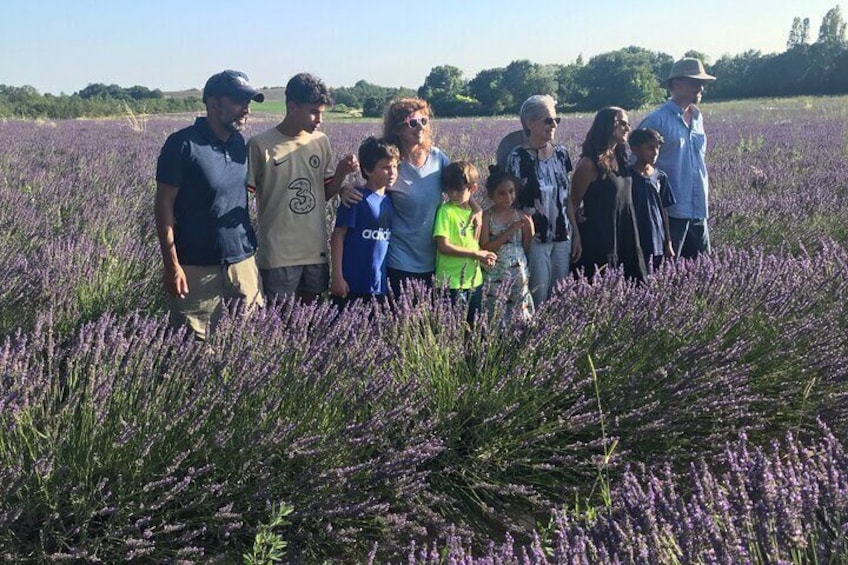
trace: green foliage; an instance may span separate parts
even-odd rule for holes
[[[468,94],[479,102],[479,112],[486,115],[513,114],[517,112],[525,99],[534,94],[548,94],[559,98],[559,78],[562,67],[558,65],[539,65],[526,60],[516,60],[504,68],[486,69],[477,74],[467,85]]]
[[[593,57],[577,74],[579,82],[585,91],[582,97],[576,100],[578,107],[588,110],[614,105],[629,109],[639,108],[658,101],[662,99],[663,92],[654,70],[656,61],[663,58],[647,50],[636,47],[627,48]]]
[[[71,119],[83,117],[96,117],[124,115],[129,111],[136,114],[148,114],[196,111],[204,108],[198,97],[174,98],[165,98],[159,89],[151,90],[138,85],[125,90],[115,85],[92,84],[76,94],[55,96],[49,93],[42,95],[31,86],[14,87],[0,84],[0,118],[30,118]]]
[[[842,15],[840,6],[838,4],[828,11],[824,17],[820,26],[817,43],[845,45],[846,24]]]
[[[804,18],[803,20],[799,17],[795,17],[790,31],[786,46],[787,50],[790,50],[795,47],[808,44],[809,40],[809,28],[810,22],[809,18]]]
[[[90,84],[78,93],[79,97],[87,100],[95,98],[114,99],[128,101],[133,100],[160,99],[164,97],[163,93],[159,89],[151,90],[143,86],[135,86],[128,88],[123,88],[115,84],[107,85],[100,83]]]
[[[695,58],[701,60],[706,66],[711,62],[710,58],[707,54],[697,50],[691,49],[683,53],[683,57]]]
[[[465,82],[462,72],[459,68],[448,65],[434,67],[425,79],[424,83],[418,90],[418,95],[423,98],[428,99],[439,97],[449,98],[457,94],[462,94],[465,89]]]
[[[555,69],[532,63],[527,60],[512,61],[505,69],[502,81],[503,87],[512,94],[513,104],[509,110],[513,113],[517,113],[522,103],[530,96],[537,94],[548,94],[556,97],[558,86],[555,79]]]
[[[578,101],[586,98],[586,90],[579,81],[579,72],[584,65],[582,62],[578,64],[567,65],[558,67],[555,79],[558,85],[557,98],[559,104],[563,109],[575,107]]]
[[[479,102],[466,96],[467,86],[460,69],[447,65],[435,67],[430,71],[423,84],[418,90],[418,96],[429,101],[435,114],[442,116],[453,116],[472,115],[478,112],[480,107]]]
[[[444,116],[470,116],[479,115],[481,106],[479,102],[473,98],[458,93],[453,95],[446,95],[434,98],[431,102],[437,115]]]
[[[381,117],[382,115],[384,106],[386,101],[381,98],[372,96],[365,99],[362,108],[364,117]]]
[[[763,57],[762,52],[755,50],[751,50],[733,56],[727,55],[722,57],[711,67],[709,72],[721,78],[709,86],[709,96],[712,98],[725,99],[737,97],[738,98],[756,96],[750,92],[753,85],[750,78],[753,72]]]
[[[482,70],[465,85],[460,69],[450,66],[434,67],[417,93],[439,108],[438,114],[442,116],[464,115],[475,108],[472,103],[456,104],[457,95],[467,95],[480,103],[477,112],[484,115],[514,114],[527,97],[534,94],[550,94],[556,96],[560,109],[594,111],[603,106],[616,105],[633,110],[660,101],[664,95],[662,84],[674,60],[671,55],[633,46],[596,55],[585,66],[581,55],[573,65],[539,65],[527,60],[512,61],[508,66]],[[822,21],[817,42],[809,46],[810,18],[794,18],[785,53],[764,55],[753,49],[737,55],[725,55],[712,66],[706,53],[691,49],[683,55],[700,59],[719,80],[708,87],[712,99],[730,99],[811,94],[836,94],[848,92],[848,45],[845,38],[846,27],[840,8],[836,6],[827,12]]]
[[[809,18],[794,18],[789,34],[786,51],[778,54],[763,54],[758,51],[750,50],[738,55],[724,55],[708,71],[720,78],[708,88],[712,99],[734,99],[756,97],[838,94],[848,91],[848,44],[845,39],[845,25],[840,8],[837,6],[827,12],[822,21],[816,43],[809,45]]]
[[[351,87],[340,87],[331,89],[331,95],[337,104],[343,104],[351,108],[362,109],[365,116],[372,117],[380,117],[387,102],[395,98],[415,96],[416,92],[411,89],[402,87],[398,88],[379,86],[360,79]]]
[[[481,105],[481,112],[488,115],[498,115],[506,113],[514,106],[514,96],[502,85],[505,68],[495,68],[481,70],[468,84],[469,95],[476,99]]]
[[[265,565],[282,562],[285,558],[285,550],[288,544],[276,530],[291,523],[285,518],[292,513],[293,507],[283,504],[273,506],[271,513],[271,522],[267,524],[261,524],[257,529],[252,550],[250,554],[244,554],[244,565]]]
[[[734,56],[724,56],[707,70],[720,79],[709,85],[710,97],[716,99],[734,99],[756,97],[834,94],[844,93],[848,87],[848,80],[845,73],[848,68],[848,43],[830,42],[820,42],[810,45],[799,44],[782,53],[764,55],[757,51],[750,51]]]

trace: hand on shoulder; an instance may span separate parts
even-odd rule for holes
[[[348,207],[354,206],[364,198],[362,192],[352,185],[346,185],[341,190],[339,194],[341,205]]]

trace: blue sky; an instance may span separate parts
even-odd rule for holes
[[[136,84],[168,91],[202,86],[208,76],[227,67],[245,71],[257,87],[284,85],[291,75],[304,70],[320,76],[331,86],[348,86],[360,79],[385,86],[419,87],[432,67],[447,64],[459,67],[469,79],[482,69],[505,66],[513,60],[528,59],[537,63],[572,63],[581,53],[585,60],[603,52],[634,45],[680,57],[688,48],[703,52],[713,59],[755,48],[765,53],[783,51],[793,17],[810,17],[811,39],[815,41],[823,15],[837,4],[848,19],[846,0],[807,0],[800,2],[745,0],[704,0],[692,3],[669,0],[601,0],[596,3],[568,0],[503,1],[424,0],[417,2],[362,0],[341,3],[276,0],[255,0],[251,2],[174,0],[31,0],[15,0],[4,7],[0,25],[0,84],[33,86],[41,92],[72,93],[91,83],[113,83],[126,87]]]

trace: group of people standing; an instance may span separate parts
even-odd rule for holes
[[[611,106],[597,112],[575,167],[566,148],[554,140],[559,119],[552,96],[531,96],[520,106],[521,133],[508,138],[484,185],[492,205],[484,212],[474,197],[480,174],[470,162],[453,162],[432,142],[432,112],[427,101],[413,97],[391,101],[384,114],[382,136],[366,138],[355,155],[345,155],[334,165],[328,139],[319,129],[331,97],[324,83],[306,72],[293,77],[286,86],[286,116],[278,125],[246,141],[240,133],[246,122],[251,101],[262,102],[265,95],[250,85],[244,73],[228,70],[210,77],[202,93],[207,115],[168,137],[157,162],[155,216],[164,265],[164,283],[173,326],[187,325],[199,339],[205,339],[221,315],[222,299],[241,298],[249,307],[292,294],[309,303],[328,290],[341,306],[351,301],[401,295],[412,281],[447,286],[452,299],[467,302],[470,323],[483,303],[482,282],[490,279],[488,305],[494,308],[498,296],[511,317],[527,320],[550,295],[555,284],[577,268],[591,278],[604,269],[622,266],[627,277],[640,281],[666,257],[708,253],[706,146],[702,116],[696,105],[707,81],[713,80],[696,58],[675,62],[666,83],[672,95],[666,104],[649,114],[632,134],[626,111]],[[325,206],[338,193],[341,201],[328,247]],[[248,211],[248,193],[256,197],[258,234],[252,229]],[[344,185],[347,176],[359,169],[365,182],[360,186]],[[633,155],[628,159],[625,144],[629,140]]]

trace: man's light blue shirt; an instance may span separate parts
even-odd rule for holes
[[[676,204],[667,208],[669,216],[682,219],[708,219],[708,201],[709,185],[705,159],[707,143],[702,114],[696,107],[692,105],[691,125],[687,126],[683,118],[684,110],[670,98],[666,103],[647,115],[640,124],[639,128],[651,128],[660,132],[664,139],[657,162],[657,167],[667,173]]]

